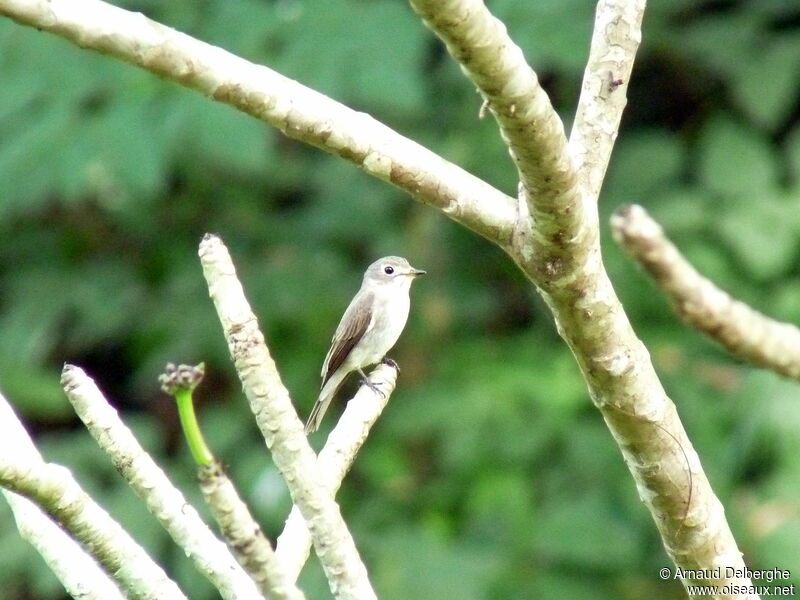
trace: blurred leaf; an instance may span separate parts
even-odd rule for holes
[[[794,280],[784,282],[770,299],[770,306],[763,312],[768,312],[775,318],[797,324],[800,323],[800,281]]]
[[[156,124],[164,120],[155,99],[138,94],[129,99],[130,91],[126,96],[126,102],[117,104],[91,124],[85,143],[76,147],[83,146],[87,154],[77,159],[74,167],[68,163],[64,176],[66,181],[71,172],[82,173],[84,182],[82,187],[74,186],[76,194],[87,189],[96,191],[111,208],[134,202],[136,197],[149,197],[159,192],[166,174],[168,142],[164,135],[164,130]],[[136,102],[134,106],[126,105],[129,100]]]
[[[30,544],[22,542],[13,515],[9,506],[3,498],[0,511],[2,518],[0,524],[4,529],[0,535],[0,544],[5,548],[14,548],[16,552],[0,552],[0,574],[6,574],[18,577],[29,570],[34,570],[44,578],[53,579],[54,575],[48,568],[44,567],[43,560]]]
[[[440,598],[478,599],[485,598],[489,584],[489,576],[497,566],[491,555],[481,548],[460,547],[458,554],[450,551],[451,543],[436,537],[425,531],[409,529],[386,532],[381,543],[381,552],[371,569],[376,580],[381,581],[381,598],[400,599],[428,596]]]
[[[614,168],[604,185],[604,197],[613,197],[616,204],[631,203],[641,203],[643,198],[662,193],[664,186],[679,176],[685,151],[679,139],[663,131],[651,130],[637,132],[620,140],[612,158]],[[642,157],[647,157],[648,169],[641,168]]]
[[[267,169],[272,158],[271,145],[277,134],[274,130],[255,118],[237,111],[230,106],[214,103],[201,96],[184,92],[170,108],[165,120],[176,154],[200,157],[204,163],[210,163],[218,169],[228,168],[255,175]]]
[[[514,532],[523,530],[534,531],[536,527],[535,518],[536,510],[532,490],[535,481],[532,486],[528,474],[504,472],[488,474],[477,481],[475,487],[468,491],[466,506],[475,538],[502,545],[518,542]]]
[[[795,34],[782,39],[777,38],[771,43],[753,46],[755,53],[747,53],[747,58],[739,67],[738,77],[734,80],[733,91],[754,121],[769,129],[773,129],[781,123],[795,106],[798,98],[798,77],[800,73],[800,63],[796,59],[800,54],[800,35]],[[786,65],[794,65],[789,70]]]
[[[796,573],[800,572],[800,545],[798,541],[800,537],[800,520],[795,513],[794,518],[781,519],[780,526],[774,528],[765,536],[758,541],[758,556],[765,569],[775,568],[790,571],[790,579],[779,579],[768,583],[766,579],[754,580],[757,585],[768,585],[772,588],[779,586],[788,586],[794,584],[795,590],[800,583]],[[769,568],[765,565],[775,565]]]
[[[790,131],[787,137],[786,144],[787,156],[789,164],[788,166],[791,173],[796,193],[800,182],[800,126],[795,126]]]
[[[680,233],[688,233],[696,235],[703,230],[705,225],[708,221],[708,211],[713,202],[706,193],[692,186],[669,190],[659,195],[659,202],[650,209],[651,215],[664,229],[667,236],[673,241],[678,243]]]
[[[585,576],[559,572],[555,574],[545,571],[532,578],[530,586],[529,597],[558,598],[568,598],[576,600],[585,599],[594,599],[598,597],[598,582],[596,576],[591,578]]]
[[[500,0],[492,3],[491,8],[494,14],[506,24],[513,40],[523,48],[527,59],[538,72],[553,67],[564,68],[581,72],[588,56],[589,43],[594,17],[594,5],[578,0],[546,0],[527,5],[511,0]]]
[[[693,59],[709,63],[718,70],[729,76],[735,76],[736,70],[742,65],[748,64],[752,54],[752,48],[758,47],[759,33],[762,19],[755,11],[732,11],[728,13],[709,11],[707,14],[702,14],[691,22],[680,27],[680,38],[681,48],[689,52]],[[736,45],[729,42],[734,39],[740,41]]]
[[[72,409],[59,383],[60,377],[52,368],[45,369],[29,364],[21,364],[16,367],[0,365],[0,388],[5,396],[11,403],[23,418],[40,419],[51,422],[56,422],[72,416]]]
[[[282,73],[293,78],[304,73],[302,82],[338,100],[353,103],[357,106],[380,106],[384,109],[409,112],[421,106],[424,97],[419,67],[423,57],[423,28],[404,5],[386,0],[364,3],[350,0],[333,4],[324,0],[291,0],[280,7],[290,16],[275,34],[288,41],[277,55],[274,66]],[[336,43],[319,44],[321,40],[336,40]]]
[[[614,568],[626,563],[638,552],[638,542],[633,532],[609,510],[607,506],[594,498],[583,497],[561,501],[557,504],[541,507],[539,527],[535,532],[538,551],[549,560],[553,560],[584,568]]]
[[[0,196],[3,200],[1,216],[10,209],[25,206],[30,209],[29,203],[33,200],[38,205],[58,186],[49,159],[53,145],[61,146],[65,140],[64,133],[68,125],[69,114],[63,110],[55,110],[31,119],[26,115],[16,121],[20,124],[19,130],[6,134],[6,142],[0,146]]]
[[[705,126],[700,143],[700,177],[703,184],[712,190],[733,196],[746,198],[752,202],[753,196],[759,197],[773,190],[777,182],[776,157],[774,153],[760,136],[727,118],[721,117],[713,120]]]
[[[735,255],[757,280],[776,276],[788,270],[795,264],[800,238],[800,223],[797,218],[792,218],[793,204],[774,197],[765,189],[760,195],[759,203],[748,202],[739,206],[734,205],[720,214],[719,232]]]

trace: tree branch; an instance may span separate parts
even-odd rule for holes
[[[650,510],[668,553],[678,566],[692,569],[730,566],[742,569],[745,565],[724,516],[722,505],[713,493],[674,407],[659,381],[644,345],[635,335],[602,264],[594,186],[599,185],[599,171],[605,169],[622,106],[606,103],[589,104],[591,96],[583,95],[574,147],[576,151],[591,141],[584,138],[591,109],[600,110],[604,104],[614,111],[598,122],[613,127],[598,153],[582,156],[583,166],[597,172],[584,174],[579,185],[557,119],[531,69],[524,64],[521,53],[479,0],[410,0],[429,26],[448,44],[448,49],[490,102],[504,136],[512,150],[529,203],[519,202],[520,211],[512,240],[503,247],[540,290],[553,313],[560,334],[572,350],[588,384],[590,394],[616,440],[639,491],[640,497]],[[596,23],[606,30],[595,32],[594,62],[590,64],[589,87],[599,77],[604,43],[599,40],[607,35],[616,50],[614,63],[628,69],[632,64],[640,36],[641,0],[622,2],[601,2]],[[748,577],[703,581],[709,585],[750,584]],[[529,139],[515,137],[525,131]],[[608,24],[623,24],[609,29]]]
[[[569,142],[570,151],[578,171],[578,177],[584,194],[594,203],[598,197],[616,138],[623,110],[627,102],[626,93],[633,66],[635,55],[641,40],[641,27],[646,0],[600,0],[597,5],[596,14],[589,57],[583,80],[582,89]]]
[[[21,537],[29,542],[39,553],[70,595],[87,600],[123,600],[123,596],[118,587],[88,552],[33,502],[27,498],[6,489],[0,489],[11,508]],[[2,438],[14,448],[15,456],[36,462],[43,461],[41,456],[2,394],[0,394],[0,418],[6,426]]]
[[[180,589],[115,520],[87,495],[65,467],[44,462],[5,398],[0,395],[0,486],[26,496],[42,509],[74,536],[91,555],[95,557],[108,575],[119,583],[127,597],[144,600],[156,598],[167,600],[187,600]]]
[[[199,466],[197,471],[201,490],[205,501],[214,516],[227,543],[239,563],[254,580],[265,597],[271,600],[305,600],[305,594],[294,585],[295,578],[290,580],[278,559],[270,543],[219,462],[215,460],[211,463]]]
[[[615,239],[646,271],[661,290],[665,293],[684,322],[704,333],[725,347],[734,356],[758,366],[768,368],[784,376],[800,380],[800,329],[791,324],[772,320],[740,301],[734,299],[696,271],[664,234],[662,228],[638,204],[618,210],[612,218],[611,223]]]
[[[303,426],[298,417],[268,349],[255,317],[246,299],[228,251],[218,237],[206,234],[200,245],[199,252],[204,274],[236,368],[257,423],[273,456],[274,462],[287,484],[293,501],[298,507],[310,530],[315,549],[328,579],[332,591],[337,598],[345,600],[372,599],[376,597],[352,537],[343,520],[338,506],[325,488],[316,457],[303,432]]]
[[[108,454],[116,468],[131,486],[134,491],[146,504],[148,509],[192,560],[198,569],[219,591],[223,598],[230,600],[264,600],[255,585],[235,560],[225,545],[215,536],[178,489],[174,487],[165,474],[144,450],[96,385],[79,367],[65,364],[62,374],[61,383],[74,409],[102,450]]]
[[[257,65],[146,18],[142,14],[129,12],[97,0],[0,0],[0,13],[20,23],[57,34],[84,48],[89,48],[136,65],[233,107],[277,128],[285,134],[351,161],[367,172],[404,190],[420,201],[435,207],[454,220],[493,241],[503,241],[510,235],[515,215],[514,200],[420,145],[398,134],[365,113],[355,111],[264,66]]]
[[[47,516],[36,504],[24,497],[0,487],[1,492],[11,507],[20,535],[34,547],[63,585],[68,594],[81,600],[124,600],[124,597],[112,580],[79,544]]]
[[[370,430],[386,405],[395,387],[397,375],[396,368],[380,363],[369,375],[369,380],[383,392],[378,393],[366,386],[361,386],[356,394],[347,404],[343,414],[317,458],[317,467],[323,479],[323,484],[331,498],[334,498],[346,474],[352,465],[358,452],[365,441]],[[296,580],[308,558],[311,545],[311,536],[299,508],[295,504],[277,541],[276,553],[290,579]]]
[[[533,234],[540,239],[542,249],[547,250],[554,235],[573,241],[580,232],[579,225],[581,205],[576,173],[568,150],[562,122],[554,110],[535,73],[525,60],[522,51],[508,36],[504,25],[492,15],[481,0],[411,0],[412,7],[421,16],[425,23],[446,45],[449,52],[479,89],[491,109],[517,168],[524,194],[537,227]]]
[[[291,136],[343,156],[500,245],[539,288],[554,315],[559,332],[571,348],[587,382],[591,396],[620,447],[642,498],[658,527],[668,552],[677,565],[687,568],[744,567],[721,506],[706,479],[674,408],[656,375],[645,348],[634,333],[602,265],[594,193],[600,175],[577,176],[573,159],[559,153],[566,145],[562,129],[532,71],[521,63],[521,55],[482,5],[476,2],[413,0],[454,49],[492,107],[513,151],[525,187],[522,201],[517,203],[380,125],[262,67],[258,67],[142,18],[92,0],[0,1],[0,12],[102,52],[109,53],[224,101],[275,126]],[[281,422],[281,411],[290,412],[288,438],[295,443],[298,423],[285,391],[273,392],[267,380],[279,381],[270,358],[266,374],[248,396],[267,440],[280,439],[283,433],[268,428]],[[604,19],[596,22],[623,23],[613,34],[614,48],[622,54],[613,63],[631,65],[640,33],[637,20],[624,16],[635,13],[640,0],[601,3]],[[268,354],[248,309],[226,324],[231,349],[253,342],[256,362]],[[617,129],[605,132],[603,156],[590,158],[579,151],[594,141],[576,138],[573,148],[582,164],[600,170]],[[279,396],[274,413],[260,414],[259,394]],[[437,16],[437,6],[464,7],[455,23]],[[293,447],[312,474],[316,465],[304,442]],[[494,76],[483,59],[493,52],[500,61],[499,76]],[[515,132],[515,124],[539,140],[541,148]],[[324,491],[314,490],[315,498],[323,498]],[[338,521],[338,511],[325,514]],[[275,461],[290,460],[281,453]]]

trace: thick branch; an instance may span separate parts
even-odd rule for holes
[[[481,0],[411,0],[411,5],[431,30],[444,41],[450,53],[480,90],[496,119],[518,170],[524,193],[537,226],[534,235],[542,240],[541,250],[550,252],[550,242],[556,234],[570,246],[578,242],[582,231],[579,227],[581,206],[577,175],[569,154],[562,122],[554,110],[535,73],[525,60],[522,51],[508,36],[504,25],[491,14]]]
[[[381,394],[366,386],[361,386],[355,396],[349,401],[341,418],[329,436],[325,445],[317,457],[317,465],[320,475],[324,477],[323,484],[333,499],[370,430],[386,405],[394,389],[398,370],[385,364],[379,364],[369,375],[370,382],[381,390]],[[292,509],[277,543],[276,553],[289,578],[296,580],[308,557],[311,545],[311,535],[296,504]]]
[[[368,578],[367,572],[337,505],[323,485],[324,477],[318,469],[317,458],[303,432],[303,428],[283,383],[237,277],[229,253],[218,236],[206,235],[200,245],[199,254],[210,294],[221,322],[231,355],[258,425],[272,454],[275,465],[280,471],[288,487],[294,504],[298,507],[310,530],[315,549],[328,579],[332,591],[337,598],[347,600],[372,599],[376,597]]]
[[[0,13],[20,23],[57,34],[84,48],[90,48],[131,63],[232,106],[277,128],[288,136],[308,143],[353,162],[367,172],[404,190],[420,201],[435,207],[451,218],[493,241],[504,241],[510,235],[515,213],[515,201],[489,185],[416,143],[398,134],[365,113],[352,110],[266,67],[257,65],[153,21],[138,13],[132,13],[97,0],[0,0]]]
[[[641,39],[641,26],[646,0],[600,0],[597,5],[596,14],[588,63],[584,75],[581,94],[569,142],[571,155],[578,169],[579,180],[584,194],[594,203],[598,197],[616,138],[622,114],[627,101],[626,93],[633,66],[634,58]]]
[[[65,467],[44,462],[5,398],[0,395],[0,486],[26,496],[70,532],[98,561],[108,575],[119,583],[125,594],[131,598],[146,600],[157,598],[167,600],[187,600],[179,588],[115,520],[84,491]]]
[[[445,44],[489,101],[518,166],[529,204],[522,203],[514,235],[505,249],[527,275],[540,288],[555,317],[558,330],[572,350],[587,381],[590,393],[621,449],[642,498],[652,515],[668,552],[677,565],[688,568],[727,566],[745,566],[724,516],[722,506],[713,493],[670,399],[666,396],[643,344],[633,331],[602,264],[595,196],[615,137],[621,106],[616,102],[591,105],[584,94],[574,148],[581,155],[582,167],[592,169],[578,181],[556,116],[517,47],[479,0],[411,0],[412,4]],[[597,24],[605,30],[596,32],[590,84],[602,79],[603,44],[615,47],[614,63],[629,71],[640,38],[641,0],[599,3]],[[609,128],[601,149],[590,155],[580,151],[583,144],[589,145],[587,118],[607,104],[610,112],[597,123]],[[730,582],[724,578],[706,583],[722,585]],[[750,583],[745,577],[734,583]]]
[[[800,330],[794,325],[773,320],[761,314],[742,302],[734,299],[696,271],[665,236],[661,227],[640,206],[635,205],[619,210],[612,218],[611,223],[616,240],[647,272],[672,302],[675,309],[684,321],[723,345],[732,354],[755,365],[768,368],[787,377],[800,379]]]

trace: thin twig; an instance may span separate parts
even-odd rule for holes
[[[589,57],[582,84],[581,93],[569,141],[570,152],[578,170],[578,176],[588,205],[595,206],[616,139],[622,114],[627,102],[626,92],[633,68],[634,60],[641,38],[641,28],[646,0],[600,0],[597,6]]]
[[[682,320],[721,344],[733,355],[752,364],[769,369],[787,377],[800,379],[800,329],[791,324],[771,319],[731,296],[699,273],[681,254],[665,235],[661,227],[637,204],[616,211],[611,220],[612,230],[617,241],[645,270],[670,300]]]

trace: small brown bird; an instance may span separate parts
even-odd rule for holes
[[[365,272],[360,289],[346,310],[335,332],[321,371],[322,381],[321,391],[305,426],[306,434],[318,429],[323,416],[336,392],[349,373],[357,370],[365,384],[370,385],[363,368],[381,361],[397,341],[406,324],[410,305],[409,291],[412,281],[426,272],[412,267],[405,258],[391,256],[380,259],[371,264]]]

